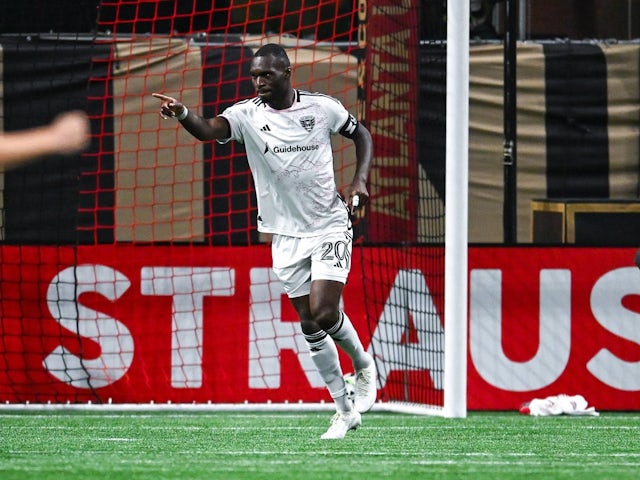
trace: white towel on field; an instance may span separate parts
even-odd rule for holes
[[[550,416],[563,414],[577,416],[598,416],[599,414],[592,405],[591,408],[583,395],[572,395],[561,394],[559,395],[551,396],[541,399],[536,398],[522,405],[519,410],[521,414],[535,416]]]

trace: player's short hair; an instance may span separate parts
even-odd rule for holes
[[[262,46],[255,52],[254,57],[274,56],[277,60],[278,59],[282,60],[288,67],[290,65],[290,61],[288,56],[285,50],[279,45],[274,43],[270,43]]]

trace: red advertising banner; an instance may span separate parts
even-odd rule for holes
[[[469,340],[468,405],[469,409],[515,409],[523,402],[556,394],[581,394],[598,409],[640,410],[640,270],[633,264],[634,248],[504,248],[471,248],[469,258]]]
[[[319,401],[328,399],[325,389],[308,360],[298,327],[297,317],[272,273],[270,248],[266,247],[95,246],[87,247],[4,247],[0,249],[3,259],[1,277],[0,401],[89,401],[97,398],[115,403],[134,402],[250,402]],[[362,326],[364,316],[362,295],[358,294],[344,299],[354,323]],[[358,284],[359,267],[354,266],[353,284]],[[300,357],[308,363],[302,366]]]
[[[380,0],[373,2],[359,0],[359,17],[361,24],[359,31],[359,45],[366,48],[366,63],[360,65],[359,84],[366,83],[365,104],[360,116],[370,129],[373,139],[375,161],[371,167],[369,185],[371,200],[369,206],[367,238],[374,242],[397,241],[417,241],[417,226],[416,219],[419,174],[415,139],[420,86],[418,78],[418,59],[419,33],[418,22],[419,2],[411,0],[401,2]]]
[[[0,297],[0,402],[72,402],[99,399],[116,403],[145,402],[327,402],[328,395],[306,353],[295,315],[272,272],[269,247],[117,246],[92,247],[2,246]],[[599,410],[640,410],[640,270],[633,265],[634,248],[595,248],[473,247],[469,253],[468,407],[472,410],[516,410],[522,402],[560,393],[581,394]],[[381,303],[371,320],[371,334],[366,320],[371,308],[361,290],[364,281],[373,282],[368,263],[396,256],[384,254],[390,249],[365,247],[355,258],[343,305],[369,348],[384,340],[385,308]],[[388,264],[383,284],[396,285],[406,276],[414,286],[419,275],[426,287],[408,294],[421,298],[434,292],[415,264]],[[379,369],[382,383],[401,366],[387,357]],[[413,255],[406,255],[404,262],[420,258],[417,247]],[[442,315],[442,302],[434,299],[434,308]],[[407,308],[421,302],[407,300]]]

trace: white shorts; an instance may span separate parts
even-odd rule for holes
[[[285,292],[290,298],[298,297],[310,294],[311,281],[320,279],[337,281],[345,284],[350,270],[353,234],[351,229],[341,232],[334,232],[319,236],[299,238],[274,234],[272,240],[272,252],[273,270],[281,282]]]

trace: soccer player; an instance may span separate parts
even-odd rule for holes
[[[237,102],[215,117],[206,119],[189,110],[174,98],[156,92],[152,95],[162,101],[160,112],[163,118],[176,118],[187,131],[201,141],[218,140],[221,144],[234,140],[244,144],[254,181],[258,205],[258,230],[272,235],[273,268],[299,317],[303,334],[313,360],[335,404],[336,413],[322,439],[340,439],[361,425],[361,414],[371,409],[376,399],[376,368],[372,357],[365,350],[348,316],[340,310],[339,304],[349,271],[353,238],[350,214],[367,202],[369,197],[366,184],[372,158],[372,141],[370,133],[333,97],[291,88],[292,68],[285,50],[277,44],[267,44],[258,49],[251,63],[250,74],[258,96]],[[335,183],[330,135],[338,133],[354,141],[357,160],[353,180],[339,196]],[[354,403],[348,401],[336,343],[350,356],[356,373],[356,390]]]
[[[89,134],[90,132],[89,121],[85,113],[80,111],[70,111],[59,115],[50,123],[44,126],[16,131],[0,133],[0,167],[9,168],[45,155],[78,153],[87,148],[90,140]]]

